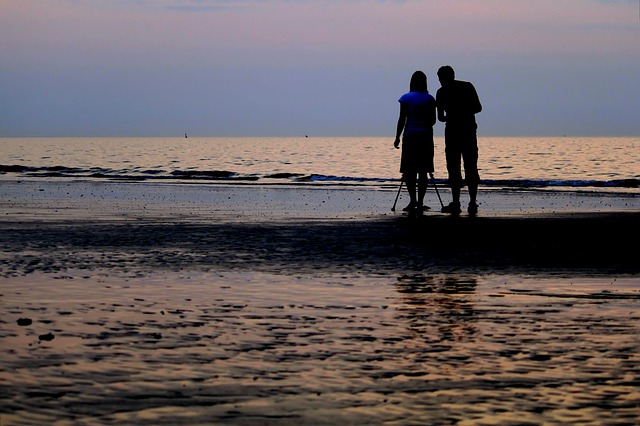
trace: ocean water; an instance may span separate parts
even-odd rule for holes
[[[31,180],[106,180],[212,184],[237,183],[260,185],[286,184],[295,185],[326,185],[386,187],[397,184],[400,177],[399,170],[400,150],[394,149],[390,137],[255,137],[249,138],[192,137],[188,138],[0,138],[0,181]],[[640,193],[640,137],[479,137],[481,188],[505,189],[568,190]],[[443,184],[446,179],[443,137],[436,137],[435,173],[436,181]]]

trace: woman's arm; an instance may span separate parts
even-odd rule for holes
[[[406,105],[401,103],[400,106],[400,111],[396,131],[396,135],[394,143],[394,148],[399,148],[400,142],[400,138],[404,129],[407,117],[407,109]]]

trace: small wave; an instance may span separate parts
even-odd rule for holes
[[[235,175],[235,173],[230,171],[219,170],[207,171],[189,171],[175,170],[170,173],[173,176],[177,176],[183,178],[191,178],[195,179],[200,178],[222,179],[229,178]]]
[[[525,188],[559,188],[563,187],[574,188],[587,188],[591,187],[602,188],[640,188],[640,179],[622,179],[605,181],[595,180],[533,180],[524,179],[520,180],[481,180],[481,186],[498,187]]]
[[[252,181],[259,180],[259,176],[245,175],[240,175],[232,171],[218,170],[205,171],[197,170],[187,171],[175,170],[170,173],[171,176],[188,180],[247,180]]]
[[[35,176],[49,177],[54,176],[69,176],[73,175],[86,174],[90,173],[92,169],[86,169],[74,167],[60,166],[48,166],[38,167],[19,165],[0,165],[0,173],[4,174],[9,173],[18,173]]]
[[[259,174],[244,174],[235,172],[231,170],[175,170],[130,168],[118,170],[96,167],[87,168],[62,166],[45,166],[39,167],[16,164],[12,165],[0,165],[0,175],[8,175],[3,179],[13,179],[12,174],[19,177],[42,178],[113,180],[126,181],[142,181],[146,180],[179,182],[180,181],[221,182],[230,181],[270,181],[277,180],[299,184],[324,184],[377,186],[396,185],[400,178],[376,177],[342,176],[326,174],[308,174],[288,172],[283,172]],[[514,179],[485,179],[481,181],[481,186],[487,188],[544,189],[544,188],[555,189],[589,188],[626,189],[640,188],[640,178],[631,178],[610,180]],[[447,186],[447,178],[439,178],[434,181],[440,186]]]
[[[273,173],[275,174],[270,174],[265,176],[265,178],[272,179],[288,179],[299,178],[305,175],[298,173]]]
[[[316,174],[310,174],[312,175],[307,175],[300,178],[297,180],[304,180],[312,182],[340,182],[363,183],[369,182],[376,183],[382,183],[391,181],[394,179],[384,178],[370,178],[360,177],[340,176],[336,176]]]
[[[0,165],[0,173],[4,174],[9,173],[22,173],[30,169],[29,167],[18,165]]]

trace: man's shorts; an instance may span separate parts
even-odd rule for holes
[[[454,188],[463,188],[465,180],[468,184],[478,184],[480,180],[477,164],[478,160],[478,151],[476,125],[472,128],[456,129],[445,128],[445,150],[449,185]],[[462,161],[463,161],[465,174],[465,179],[463,180],[461,172]]]

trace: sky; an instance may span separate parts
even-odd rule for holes
[[[193,136],[394,136],[399,107],[398,98],[408,90],[410,76],[416,69],[426,72],[432,95],[440,88],[436,73],[440,65],[452,65],[459,79],[473,82],[485,109],[477,117],[480,136],[640,136],[640,0],[0,0],[0,137],[78,137]],[[444,125],[437,123],[434,132],[442,135]]]

